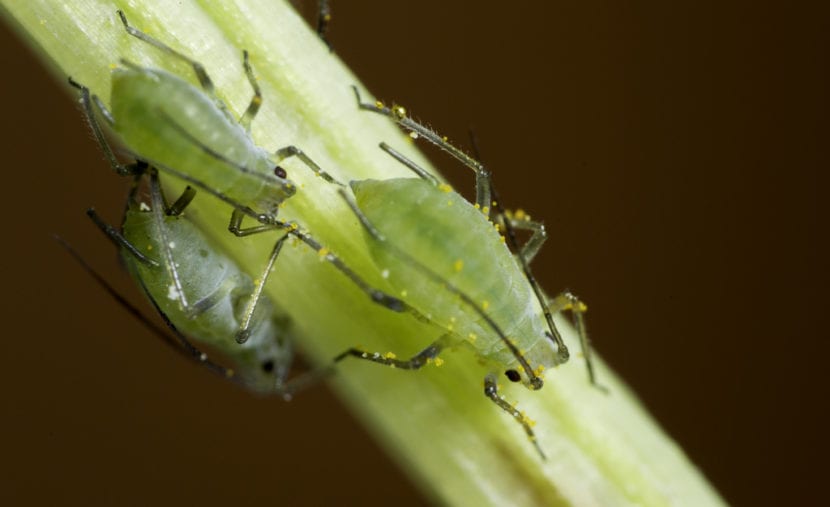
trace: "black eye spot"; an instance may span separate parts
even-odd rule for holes
[[[273,360],[268,360],[262,363],[262,368],[265,373],[272,373],[274,369],[274,364]]]
[[[515,370],[510,369],[512,370],[507,370],[505,373],[506,377],[512,382],[516,382],[520,381],[520,374]]]
[[[286,172],[283,168],[279,166],[275,166],[274,170],[274,174],[278,177],[284,179],[288,176]]]

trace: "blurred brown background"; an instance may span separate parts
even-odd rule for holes
[[[824,310],[826,216],[818,201],[827,181],[827,14],[770,2],[547,2],[512,11],[499,2],[335,2],[331,37],[339,54],[379,97],[399,102],[462,145],[473,125],[505,201],[545,220],[552,237],[534,266],[549,292],[569,287],[590,302],[590,329],[597,349],[628,380],[654,414],[729,501],[738,505],[811,504],[828,450],[818,431],[825,428],[827,333],[818,320]],[[126,185],[109,174],[68,93],[2,28],[3,153],[5,238],[2,261],[5,283],[2,398],[4,467],[0,493],[23,505],[57,500],[62,504],[318,504],[346,498],[352,503],[422,504],[424,500],[325,389],[315,389],[289,405],[252,397],[174,356],[119,307],[49,237],[58,231],[135,301],[142,300],[114,259],[114,250],[82,214],[92,204],[116,222]],[[442,158],[436,160],[458,188],[472,188],[472,176]]]

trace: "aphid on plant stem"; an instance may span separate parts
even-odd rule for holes
[[[254,93],[246,110],[238,121],[232,117],[226,105],[215,95],[213,82],[202,65],[130,25],[122,11],[117,12],[128,34],[191,66],[200,84],[201,89],[166,71],[140,67],[124,60],[112,73],[111,105],[109,109],[85,87],[70,79],[70,83],[81,91],[81,103],[92,128],[113,168],[121,175],[130,175],[129,167],[121,165],[103,141],[103,134],[95,114],[95,109],[132,152],[150,165],[208,191],[233,206],[240,222],[243,216],[249,216],[260,222],[270,224],[276,220],[279,205],[294,194],[296,189],[278,163],[288,157],[297,157],[312,171],[330,182],[336,182],[296,146],[286,146],[271,154],[254,143],[249,134],[249,129],[262,103],[261,91],[248,60],[247,52],[243,51],[244,68]]]
[[[411,359],[399,360],[391,356],[351,349],[338,356],[337,361],[350,356],[404,369],[419,369],[447,347],[462,344],[471,347],[492,370],[484,379],[485,395],[519,422],[538,449],[531,420],[497,393],[496,372],[501,370],[510,382],[519,382],[536,391],[542,387],[545,370],[567,362],[569,353],[553,321],[552,313],[570,309],[584,350],[590,378],[594,382],[583,315],[587,307],[568,291],[549,301],[530,272],[529,264],[546,238],[543,225],[518,214],[506,214],[491,200],[492,186],[489,173],[481,163],[465,154],[429,129],[409,118],[403,108],[363,103],[355,87],[359,108],[388,116],[405,128],[442,148],[476,173],[476,204],[472,205],[457,193],[385,143],[380,144],[381,148],[416,173],[419,178],[350,181],[352,196],[341,190],[362,225],[369,250],[377,267],[413,310],[444,330],[445,334]],[[513,229],[526,229],[533,235],[522,248],[518,248]],[[512,253],[495,224],[502,225],[517,253]]]
[[[277,162],[288,157],[297,157],[314,173],[330,183],[342,186],[296,146],[288,146],[277,150],[273,156],[252,142],[248,130],[262,103],[260,90],[248,61],[247,52],[243,52],[244,69],[254,92],[251,102],[238,122],[230,114],[227,107],[214,93],[213,83],[202,65],[130,25],[122,11],[117,12],[128,34],[191,66],[200,84],[201,89],[163,70],[143,68],[122,60],[124,67],[115,69],[112,76],[111,110],[87,89],[69,78],[69,83],[80,90],[82,108],[107,159],[118,174],[134,176],[150,165],[222,200],[233,209],[228,230],[239,237],[275,230],[282,230],[319,252],[323,248],[311,235],[294,224],[277,219],[278,207],[297,190]],[[400,301],[367,285],[332,253],[324,258],[356,283],[373,301],[400,312]],[[107,142],[96,117],[95,109],[143,164],[123,165],[119,163]],[[178,303],[187,315],[196,311],[182,286],[182,278],[173,277]],[[259,225],[242,228],[244,217],[254,218]],[[241,343],[248,339],[248,329],[242,328],[236,338]],[[261,283],[265,283],[266,271]]]
[[[182,334],[178,336],[183,345],[197,361],[205,363],[208,357],[182,336],[187,335],[197,344],[219,351],[233,363],[233,368],[223,371],[250,389],[262,393],[280,395],[288,399],[294,391],[308,381],[308,375],[286,383],[292,359],[292,348],[289,336],[290,322],[287,317],[278,317],[270,299],[261,292],[262,284],[256,283],[228,257],[220,252],[196,225],[183,214],[196,193],[190,186],[171,206],[166,203],[156,170],[139,162],[120,231],[104,222],[92,208],[87,213],[94,223],[119,247],[122,258],[132,276],[141,287],[153,305],[171,327]],[[276,244],[266,269],[270,270],[283,244],[285,237]],[[234,338],[240,329],[246,329],[250,338],[240,345]],[[147,180],[149,202],[140,199],[141,180]],[[184,312],[178,302],[185,297],[192,302],[189,313]]]

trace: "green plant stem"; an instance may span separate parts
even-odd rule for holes
[[[535,420],[539,441],[550,459],[543,463],[516,423],[482,396],[483,370],[469,351],[459,350],[443,354],[446,364],[415,373],[397,371],[357,361],[343,362],[331,384],[385,446],[433,498],[454,505],[721,505],[722,500],[674,443],[660,429],[616,375],[598,360],[598,374],[610,395],[590,387],[579,359],[548,373],[546,387],[537,393],[507,385],[502,393]],[[116,2],[109,0],[1,0],[7,19],[39,50],[61,81],[70,75],[109,102],[110,70],[122,57],[142,65],[167,68],[188,77],[192,71],[125,34],[114,12],[121,8],[133,24],[205,64],[221,95],[236,113],[244,109],[251,92],[241,68],[241,48],[249,50],[266,102],[252,129],[258,145],[273,149],[296,144],[341,181],[411,175],[377,148],[378,141],[392,142],[425,167],[430,167],[389,120],[358,110],[350,86],[359,82],[318,39],[287,3],[270,0],[245,0],[214,2],[143,0]],[[379,352],[394,351],[399,358],[414,354],[436,337],[436,330],[373,304],[340,274],[301,244],[285,250],[266,290],[295,321],[298,346],[319,364],[355,344]],[[389,291],[367,254],[359,226],[334,189],[292,161],[284,166],[301,191],[285,205],[284,216],[298,221],[372,283]],[[253,274],[260,270],[277,235],[238,239],[224,232],[230,209],[208,197],[198,198],[197,220]],[[571,329],[559,319],[565,338],[574,350],[578,349]]]

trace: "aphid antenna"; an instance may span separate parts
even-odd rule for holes
[[[99,273],[65,240],[57,234],[52,234],[53,239],[60,244],[87,273],[114,299],[129,313],[157,337],[173,350],[194,362],[203,365],[215,374],[239,384],[239,382],[233,371],[209,360],[207,355],[194,346],[175,326],[158,306],[155,300],[151,297],[143,283],[140,284],[145,293],[169,330],[176,338],[172,337],[165,330],[153,322],[119,292]]]

